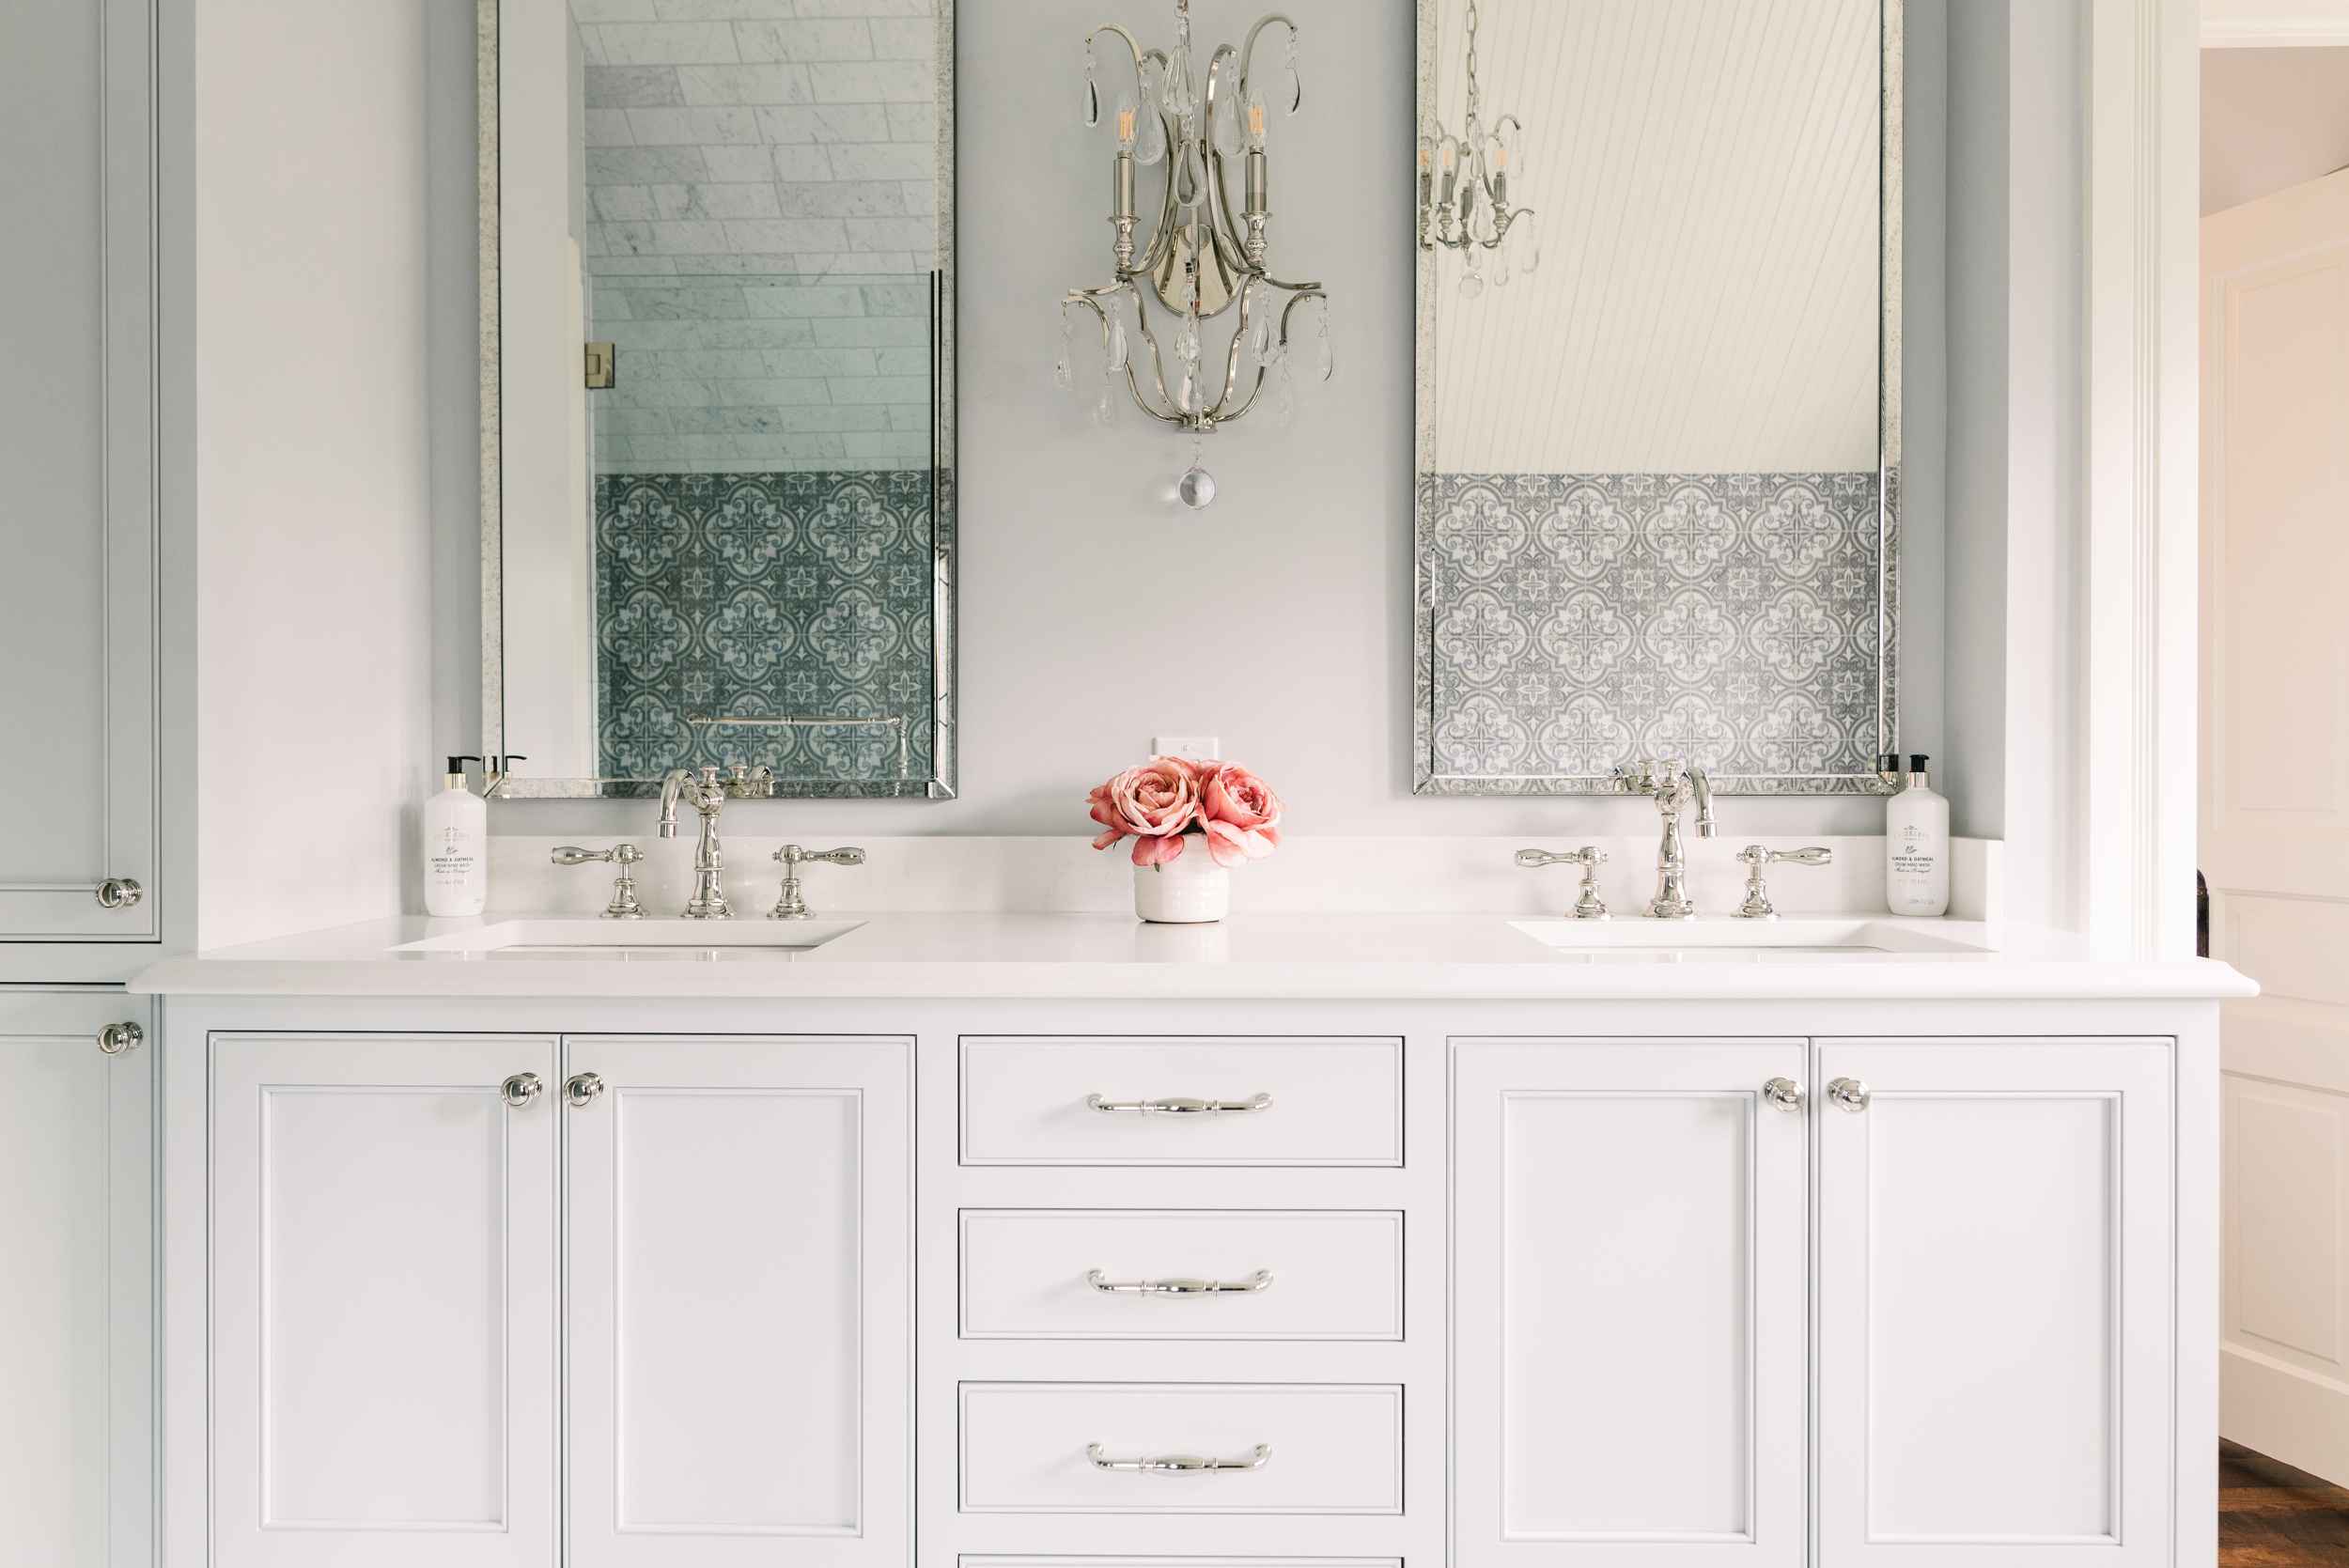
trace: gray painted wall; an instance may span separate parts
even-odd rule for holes
[[[1083,831],[1082,792],[1164,733],[1211,733],[1284,790],[1298,831],[1357,834],[1504,833],[1548,837],[1641,831],[1653,810],[1638,801],[1434,800],[1410,795],[1410,592],[1412,12],[1408,0],[1299,0],[1306,109],[1273,125],[1274,267],[1326,281],[1334,300],[1335,380],[1305,394],[1292,432],[1246,422],[1206,442],[1221,495],[1206,514],[1184,513],[1170,494],[1185,444],[1134,416],[1103,433],[1051,381],[1056,301],[1063,287],[1106,275],[1106,133],[1080,126],[1081,42],[1089,25],[1113,18],[1157,39],[1169,29],[1169,7],[1133,0],[962,0],[959,31],[962,497],[962,799],[949,802],[748,802],[736,808],[739,832],[1060,834]],[[432,0],[444,12],[432,32],[435,751],[478,750],[476,522],[472,448],[471,267],[474,218],[470,147],[447,132],[471,123],[470,0]],[[1941,269],[1915,250],[1937,234],[1940,128],[1937,94],[1941,0],[1911,0],[1908,442],[1911,467],[1904,745],[1941,753]],[[1736,800],[1723,813],[1727,836],[1880,831],[1881,806],[1868,801]],[[642,836],[649,810],[637,802],[507,802],[491,814],[494,831]],[[1978,232],[1953,222],[1968,246],[1949,270],[1968,287],[1948,306],[1957,342],[1979,345],[1999,287],[1971,270]],[[1213,0],[1195,15],[1202,39],[1237,37],[1258,8]],[[1978,411],[2005,405],[2001,384],[1976,380],[1968,394]],[[1997,524],[1979,507],[1960,514],[1967,531]],[[1996,769],[1967,773],[1968,786],[1997,788]],[[1968,664],[1968,692],[1988,676]]]

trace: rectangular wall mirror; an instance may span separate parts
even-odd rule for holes
[[[1707,768],[1716,789],[1747,794],[1875,794],[1878,755],[1895,746],[1900,435],[1901,0],[1810,0],[1791,9],[1725,1],[1660,7],[1648,0],[1421,0],[1418,16],[1420,176],[1415,496],[1416,785],[1423,794],[1563,794],[1612,792],[1615,768],[1641,756],[1680,757]]]
[[[955,540],[954,0],[481,0],[479,15],[484,753],[528,757],[505,792],[519,797],[641,796],[676,768],[741,767],[779,796],[943,797],[955,791]]]

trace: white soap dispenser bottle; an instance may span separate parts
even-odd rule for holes
[[[424,869],[426,913],[436,918],[479,916],[485,908],[488,887],[486,800],[468,788],[463,764],[483,759],[468,755],[448,757],[443,788],[429,799],[423,810],[421,857]]]
[[[1897,916],[1942,916],[1949,908],[1949,802],[1930,787],[1925,753],[1907,757],[1906,787],[1888,801],[1886,858],[1887,906]],[[1897,766],[1897,757],[1884,759]]]

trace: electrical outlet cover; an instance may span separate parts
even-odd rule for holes
[[[1195,736],[1161,736],[1154,738],[1152,754],[1173,756],[1193,761],[1219,760],[1221,756],[1219,737]]]

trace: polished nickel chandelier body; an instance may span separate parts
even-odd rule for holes
[[[1101,424],[1114,422],[1120,379],[1134,404],[1153,419],[1193,435],[1192,463],[1177,487],[1186,504],[1203,507],[1214,496],[1214,480],[1198,465],[1199,439],[1265,403],[1281,421],[1294,411],[1291,334],[1312,332],[1309,378],[1326,380],[1331,370],[1326,295],[1320,284],[1283,282],[1265,270],[1268,223],[1268,98],[1293,115],[1301,105],[1297,27],[1288,17],[1273,13],[1257,21],[1240,46],[1222,44],[1200,70],[1192,53],[1189,0],[1178,0],[1173,50],[1145,49],[1121,26],[1104,23],[1086,38],[1084,124],[1099,125],[1106,94],[1116,138],[1111,214],[1115,281],[1104,287],[1070,289],[1064,298],[1058,383],[1073,387],[1076,327],[1089,316],[1097,329],[1103,371],[1092,411]],[[1139,169],[1163,163],[1163,189],[1147,243],[1140,243]],[[1268,91],[1256,59],[1259,39],[1275,25],[1286,34],[1285,56]],[[1237,306],[1232,336],[1221,354],[1208,354],[1202,326]],[[1240,208],[1235,217],[1228,165],[1240,163]]]
[[[1513,269],[1529,273],[1538,269],[1540,255],[1532,222],[1532,209],[1509,207],[1511,176],[1522,179],[1521,127],[1515,114],[1505,114],[1488,127],[1483,117],[1477,47],[1479,14],[1476,0],[1466,0],[1465,123],[1456,136],[1430,119],[1417,142],[1418,232],[1422,251],[1448,249],[1460,255],[1464,266],[1458,287],[1463,297],[1475,298],[1485,287],[1480,253],[1491,255],[1493,283],[1505,287]]]

